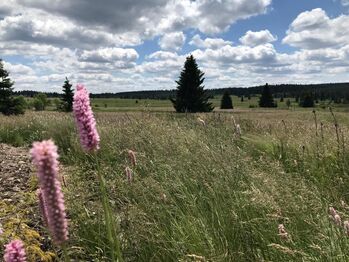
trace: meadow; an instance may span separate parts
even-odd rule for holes
[[[142,112],[146,111],[157,112],[174,112],[173,105],[169,99],[162,100],[156,99],[136,99],[114,98],[91,98],[91,105],[94,111],[101,112]],[[242,102],[239,96],[231,96],[233,103],[235,109],[249,109],[258,108],[259,96],[251,96],[249,100],[246,96]],[[326,110],[329,106],[334,107],[338,111],[348,111],[348,104],[335,104],[328,100],[324,101],[318,101],[315,107],[319,110]],[[293,109],[302,110],[303,108],[299,106],[295,99],[295,98],[285,98],[281,103],[279,99],[275,99],[278,105],[278,109]],[[216,96],[208,100],[215,106],[215,111],[219,111],[222,96]],[[52,111],[56,111],[55,100],[58,99],[48,98],[49,103],[45,110]],[[28,105],[32,103],[33,98],[26,98]],[[290,107],[287,106],[286,102],[288,99],[291,101]]]
[[[349,115],[339,110],[332,112],[327,109],[277,109],[267,110],[239,107],[238,101],[234,99],[236,110],[203,114],[177,114],[172,112],[158,113],[155,105],[138,112],[101,112],[110,101],[93,100],[97,125],[101,138],[101,146],[96,156],[99,164],[97,168],[89,155],[82,151],[71,114],[56,112],[27,112],[24,116],[10,117],[0,116],[0,143],[30,148],[32,142],[52,138],[59,148],[62,174],[65,178],[64,194],[67,207],[70,240],[67,246],[69,257],[76,261],[110,261],[108,242],[96,172],[101,172],[105,178],[109,202],[115,223],[124,261],[349,261],[349,244],[348,233],[343,226],[345,220],[349,219],[348,170]],[[33,178],[33,192],[23,192],[24,210],[2,204],[2,210],[6,213],[16,212],[26,226],[34,224],[32,212],[36,212],[35,182]],[[47,242],[44,248],[54,253],[59,261],[61,250]],[[126,110],[147,103],[141,100],[137,102],[124,100]],[[131,166],[129,161],[128,150],[136,152],[137,165]],[[341,223],[334,221],[329,211],[329,207],[334,207],[341,219]],[[133,176],[130,182],[124,172],[128,165],[132,170]],[[159,101],[159,108],[169,108],[168,101]],[[24,233],[18,232],[18,237],[29,239]],[[38,229],[39,233],[44,236],[46,231]],[[5,230],[12,225],[4,223]],[[204,119],[205,126],[198,119]],[[241,129],[241,134],[237,128],[237,123]]]

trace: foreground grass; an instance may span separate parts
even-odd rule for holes
[[[269,111],[248,111],[237,113],[200,115],[206,121],[206,127],[197,122],[198,115],[180,115],[169,113],[97,113],[98,128],[101,135],[101,149],[97,155],[101,171],[106,179],[109,198],[122,247],[123,256],[126,261],[320,261],[347,261],[349,257],[348,240],[342,228],[335,226],[328,217],[328,206],[335,206],[344,221],[349,216],[348,175],[348,157],[347,146],[349,118],[345,113],[336,113],[337,130],[330,112],[316,113],[316,123],[312,111],[300,111],[273,110]],[[70,222],[70,255],[72,259],[88,261],[109,261],[106,234],[104,230],[102,209],[95,169],[89,157],[81,151],[71,116],[63,113],[44,112],[40,113],[30,113],[22,117],[0,117],[0,141],[16,145],[30,145],[33,141],[52,138],[59,147],[62,161],[71,171],[66,176],[65,194]],[[137,165],[133,169],[133,181],[129,184],[124,173],[125,166],[130,166],[127,156],[128,148],[137,152]],[[278,234],[278,224],[284,224],[290,237],[284,241]],[[232,116],[242,129],[242,137],[235,133]]]

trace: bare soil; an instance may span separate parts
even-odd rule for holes
[[[29,152],[28,148],[18,147],[13,147],[9,145],[4,144],[0,144],[0,192],[1,200],[8,202],[15,203],[18,201],[21,194],[19,194],[29,188],[28,181],[32,173]]]

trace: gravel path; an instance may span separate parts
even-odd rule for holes
[[[0,144],[0,191],[1,199],[7,202],[14,203],[18,201],[19,193],[24,191],[24,190],[28,189],[28,181],[32,173],[28,148],[14,147],[4,144]]]

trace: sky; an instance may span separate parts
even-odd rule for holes
[[[30,90],[52,92],[60,92],[66,76],[74,84],[83,83],[92,93],[174,89],[180,72],[187,56],[193,53],[201,70],[205,72],[205,88],[243,87],[265,84],[343,82],[349,81],[349,0],[134,0],[0,0],[0,56],[14,83],[15,90]]]

